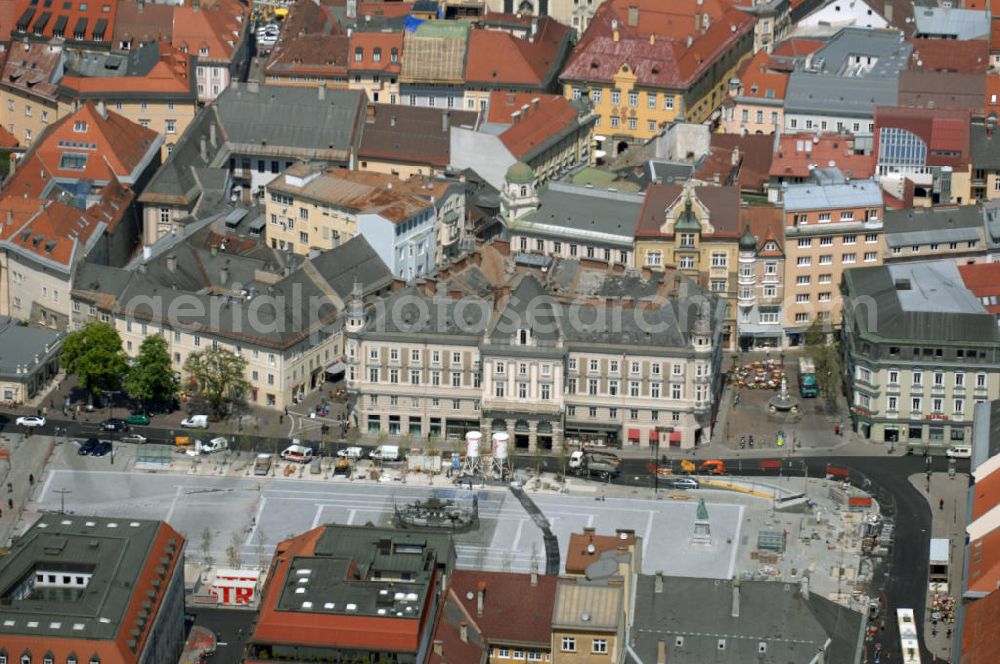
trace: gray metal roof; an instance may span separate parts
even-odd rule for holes
[[[770,581],[740,581],[738,587],[738,600],[734,600],[734,581],[664,576],[662,592],[655,592],[655,576],[640,575],[637,582],[632,633],[634,660],[647,664],[656,664],[658,643],[663,640],[666,651],[666,661],[672,664],[743,664],[750,662],[765,664],[808,664],[829,643],[828,657],[823,660],[832,664],[853,664],[859,651],[862,623],[862,615],[812,594],[805,598],[799,585]],[[738,608],[738,616],[733,616],[734,603]]]
[[[788,185],[784,192],[784,207],[786,212],[865,207],[880,207],[883,203],[880,186],[876,182],[868,180],[852,180],[846,183],[822,185],[811,183]]]
[[[1000,170],[1000,134],[995,129],[991,129],[981,122],[974,122],[971,126],[970,140],[972,164],[973,169]]]
[[[979,240],[984,223],[982,210],[974,204],[965,206],[921,208],[898,210],[886,210],[884,224],[885,241],[889,247],[899,247],[947,242],[957,242]]]
[[[987,313],[975,296],[965,288],[954,263],[949,261],[926,261],[851,269],[844,272],[845,316],[854,318],[856,327],[862,334],[887,340],[922,343],[931,342],[950,344],[970,343],[999,344],[1000,336],[995,317]]]
[[[17,381],[26,379],[38,367],[43,365],[59,352],[63,334],[54,330],[30,325],[24,325],[8,316],[0,316],[0,377]],[[19,366],[28,368],[28,374],[18,374],[17,370]]]
[[[538,209],[515,220],[504,222],[509,230],[551,236],[567,241],[574,239],[595,244],[611,244],[632,247],[635,229],[644,199],[642,195],[611,191],[553,181],[539,196],[540,202]]]
[[[985,228],[987,242],[991,248],[1000,246],[1000,201],[991,201],[983,204],[983,213]]]
[[[901,33],[893,30],[874,30],[849,27],[843,29],[809,59],[810,68],[806,69],[806,61],[800,62],[790,76],[785,98],[785,113],[810,113],[856,117],[872,117],[875,105],[895,106],[897,102],[897,79],[900,71],[906,68],[913,46],[902,41]]]
[[[972,470],[974,471],[981,465],[996,455],[1000,453],[1000,401],[981,402],[975,405],[973,427],[973,455],[971,459]]]
[[[123,623],[129,603],[137,590],[145,592],[147,588],[137,583],[162,522],[157,521],[45,514],[28,532],[16,539],[10,555],[0,558],[0,586],[5,598],[27,579],[33,579],[35,570],[53,570],[74,576],[73,571],[91,574],[84,591],[73,588],[34,588],[27,597],[0,604],[0,616],[5,634],[29,634],[43,642],[51,638],[111,640],[125,627]],[[89,653],[77,653],[82,657],[89,657]]]
[[[990,11],[953,8],[949,7],[925,7],[914,10],[914,19],[916,27],[916,36],[947,36],[960,40],[969,40],[976,39],[990,35]]]

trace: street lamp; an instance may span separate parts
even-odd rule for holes
[[[658,433],[653,442],[653,460],[654,482],[654,498],[658,498],[658,489],[659,467],[658,468],[659,458],[658,450],[659,444],[659,436]]]

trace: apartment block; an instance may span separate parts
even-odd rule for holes
[[[955,263],[947,260],[903,263],[845,271],[843,279],[844,307],[842,350],[854,429],[865,438],[878,442],[940,446],[971,441],[974,405],[1000,397],[1000,334],[995,317],[965,285]]]
[[[815,322],[827,328],[839,325],[841,307],[838,287],[845,269],[881,264],[884,255],[883,224],[884,210],[881,190],[876,182],[869,180],[849,180],[837,169],[814,169],[812,183],[789,185],[783,192],[785,271],[784,281],[786,288],[784,325],[788,345],[795,346],[803,342],[803,333]]]

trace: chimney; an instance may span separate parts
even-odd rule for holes
[[[735,146],[732,152],[731,161],[731,165],[735,167],[739,165],[741,155],[740,150],[738,146]]]
[[[374,124],[376,117],[376,108],[374,104],[366,104],[366,124]],[[395,124],[395,116],[393,116],[391,124],[393,127]]]
[[[435,640],[433,643],[433,650],[436,655],[441,656],[443,655],[443,641],[439,640]]]
[[[201,160],[204,162],[208,162],[207,147],[206,137],[203,134],[199,139],[199,144]]]
[[[397,123],[397,116],[393,113],[390,119],[390,127],[395,127]]]
[[[448,132],[450,124],[450,111],[445,111],[442,115],[442,132]]]
[[[325,100],[326,96],[326,81],[322,81],[318,87],[318,99],[321,101]]]
[[[808,576],[802,576],[800,582],[800,590],[802,599],[808,601],[810,597],[809,580]]]
[[[477,616],[482,617],[484,610],[485,599],[486,583],[481,581],[478,585],[477,600]]]
[[[736,618],[740,618],[740,582],[738,578],[734,577],[732,581],[732,598],[731,617]]]
[[[107,114],[107,109],[103,101],[99,101],[96,105],[96,109],[98,113],[103,119],[107,119],[108,115]]]
[[[666,664],[666,643],[664,639],[659,639],[657,643],[657,653],[656,664]]]
[[[166,266],[169,272],[174,272],[176,269],[176,254],[169,254],[166,258]]]
[[[463,643],[468,643],[468,623],[463,620],[460,624],[460,638]]]
[[[247,81],[247,91],[251,93],[259,93],[259,81]]]
[[[210,122],[209,127],[209,140],[213,148],[218,147],[217,140],[217,129],[214,123]]]
[[[7,210],[6,213],[6,223],[9,225],[13,224],[13,214],[11,210]]]
[[[662,571],[656,571],[655,575],[654,588],[654,592],[658,594],[663,593],[664,583],[664,576]]]
[[[649,36],[649,44],[651,45],[655,45],[655,34],[651,33]]]
[[[224,286],[227,284],[229,275],[229,269],[227,265],[220,268],[220,284]]]
[[[533,564],[531,569],[530,576],[530,583],[531,587],[537,587],[538,583],[538,574],[537,565]]]

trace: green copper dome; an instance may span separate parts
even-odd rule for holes
[[[692,208],[692,201],[689,196],[685,202],[685,209],[679,217],[675,225],[675,232],[686,231],[690,231],[701,232],[701,226]]]
[[[534,180],[534,173],[532,168],[523,162],[518,161],[507,170],[506,176],[506,180],[513,184],[531,184]]]
[[[755,236],[751,232],[748,224],[744,233],[739,240],[739,251],[748,251],[748,252],[756,250],[756,240]]]

